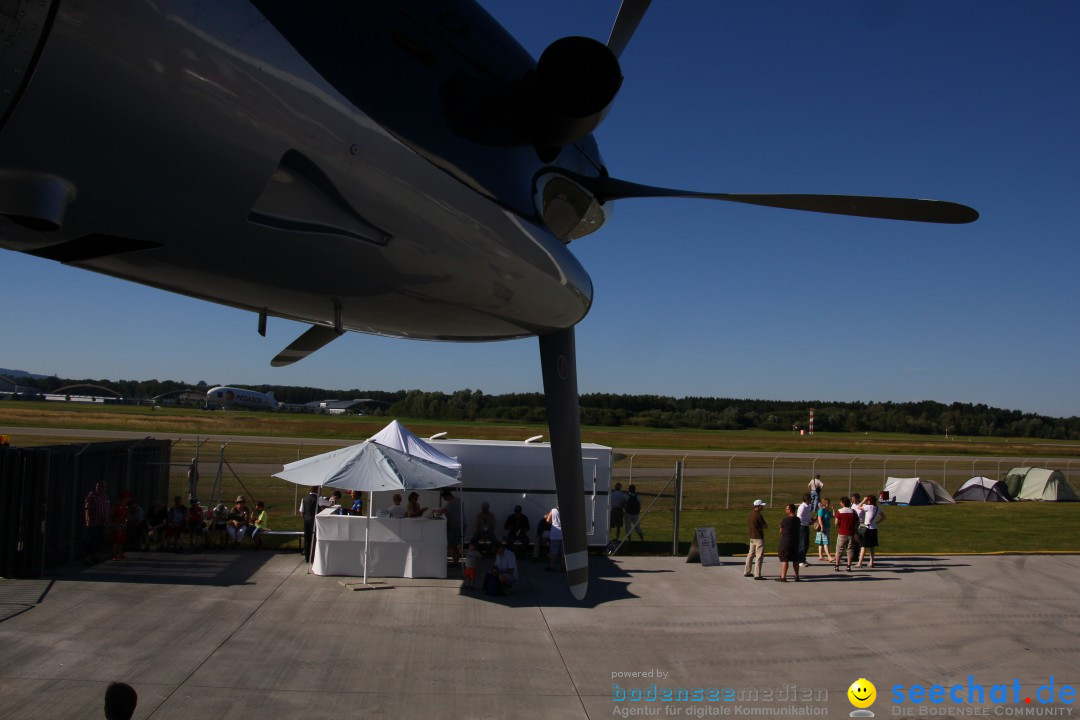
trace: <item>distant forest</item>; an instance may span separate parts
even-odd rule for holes
[[[1080,417],[1058,418],[989,407],[983,404],[923,402],[854,402],[782,401],[695,397],[678,398],[653,395],[624,395],[595,393],[580,396],[582,424],[593,426],[619,426],[716,430],[788,430],[807,427],[810,407],[815,409],[815,432],[869,432],[998,437],[1021,437],[1080,441]],[[344,391],[305,387],[266,385],[240,385],[261,392],[273,392],[278,400],[288,404],[301,404],[317,400],[366,398],[386,403],[388,407],[374,414],[432,420],[547,422],[542,393],[486,395],[481,391],[466,389],[451,393],[402,390],[393,392],[353,389]],[[150,398],[185,389],[208,390],[208,384],[201,381],[195,385],[173,381],[143,381],[71,380],[52,377],[19,377],[19,382],[46,392],[82,381],[112,388],[127,398]]]

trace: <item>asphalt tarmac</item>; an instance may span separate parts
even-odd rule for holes
[[[110,680],[127,682],[140,694],[135,718],[392,718],[815,717],[850,717],[849,686],[863,678],[877,688],[868,708],[877,718],[1077,716],[1075,689],[1080,686],[1080,555],[894,556],[882,558],[878,567],[849,573],[816,564],[803,571],[803,582],[745,579],[741,558],[721,558],[720,566],[706,567],[677,558],[591,557],[589,593],[582,604],[571,599],[562,574],[525,561],[514,594],[498,598],[463,589],[454,569],[447,580],[385,580],[386,589],[355,591],[342,585],[356,579],[312,576],[298,553],[248,551],[193,554],[138,553],[91,567],[74,567],[39,580],[0,580],[0,718],[103,718],[102,699]],[[766,557],[765,575],[777,576],[776,557]]]

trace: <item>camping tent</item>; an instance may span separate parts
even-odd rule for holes
[[[915,477],[911,478],[899,478],[889,477],[884,488],[889,493],[892,500],[901,505],[953,504],[955,501],[945,488],[936,482]]]
[[[955,501],[980,501],[1007,502],[1011,499],[1004,482],[994,480],[984,477],[973,477],[962,485],[954,495]]]
[[[1018,467],[1010,470],[1005,479],[1005,483],[1012,497],[1017,500],[1072,501],[1078,501],[1080,498],[1060,471],[1041,468],[1025,467]]]

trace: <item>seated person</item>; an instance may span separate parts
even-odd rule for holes
[[[354,490],[352,493],[353,503],[349,511],[349,515],[362,516],[364,515],[363,500],[363,496],[362,492],[358,490]]]
[[[490,573],[495,576],[498,581],[501,588],[505,591],[514,585],[517,579],[517,569],[516,558],[513,552],[506,547],[503,543],[496,542],[495,547],[495,561]]]
[[[424,516],[428,508],[420,506],[418,493],[414,491],[409,494],[406,506],[406,518],[419,518]]]
[[[488,502],[483,502],[481,511],[476,518],[475,533],[470,541],[479,544],[485,542],[494,544],[498,541],[495,535],[496,529],[496,519],[494,515],[490,510],[490,506]]]
[[[256,502],[255,508],[251,515],[252,523],[251,537],[257,550],[262,548],[263,542],[260,535],[268,530],[268,516],[266,511],[264,502],[260,500]]]
[[[402,497],[399,493],[395,493],[392,497],[392,505],[388,508],[388,512],[391,518],[396,519],[402,519],[406,517],[406,507],[402,503]]]
[[[529,539],[528,534],[530,527],[529,519],[522,512],[522,506],[516,505],[512,514],[508,516],[504,524],[504,529],[506,533],[504,541],[509,546],[519,543],[527,548],[529,544]]]
[[[228,538],[232,540],[238,545],[241,543],[249,521],[249,512],[246,506],[246,502],[243,496],[238,496],[235,504],[229,514],[227,533]]]
[[[186,530],[189,537],[189,547],[193,550],[195,547],[197,537],[200,542],[204,540],[206,527],[206,523],[203,516],[203,510],[197,499],[192,499],[192,504],[187,516],[187,525]]]
[[[155,501],[147,518],[147,523],[148,543],[156,549],[160,549],[163,544],[163,540],[168,518],[168,512],[164,503]]]
[[[171,547],[179,553],[180,547],[181,536],[185,530],[188,512],[187,507],[183,505],[181,495],[174,497],[174,504],[168,509],[165,531],[165,545]]]
[[[223,502],[219,500],[219,503],[210,511],[209,516],[210,523],[208,539],[208,544],[212,546],[216,540],[217,544],[220,549],[224,549],[227,545],[227,529],[229,522],[229,511]]]

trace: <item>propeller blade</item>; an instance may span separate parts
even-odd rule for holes
[[[623,0],[618,14],[607,43],[608,47],[617,58],[621,56],[650,4],[651,0]]]
[[[539,337],[542,370],[556,487],[557,502],[561,518],[564,558],[571,592],[578,601],[584,599],[588,584],[588,557],[580,427],[580,416],[577,384],[574,328],[570,328]]]
[[[631,198],[654,197],[678,197],[707,199],[814,212],[885,219],[955,224],[974,222],[980,215],[972,208],[956,203],[933,200],[864,196],[801,194],[735,194],[694,192],[643,185],[608,177],[588,177],[568,172],[563,174],[592,191],[601,202]]]
[[[335,328],[318,325],[313,325],[272,360],[270,364],[274,367],[282,367],[290,365],[310,355],[341,335]]]

